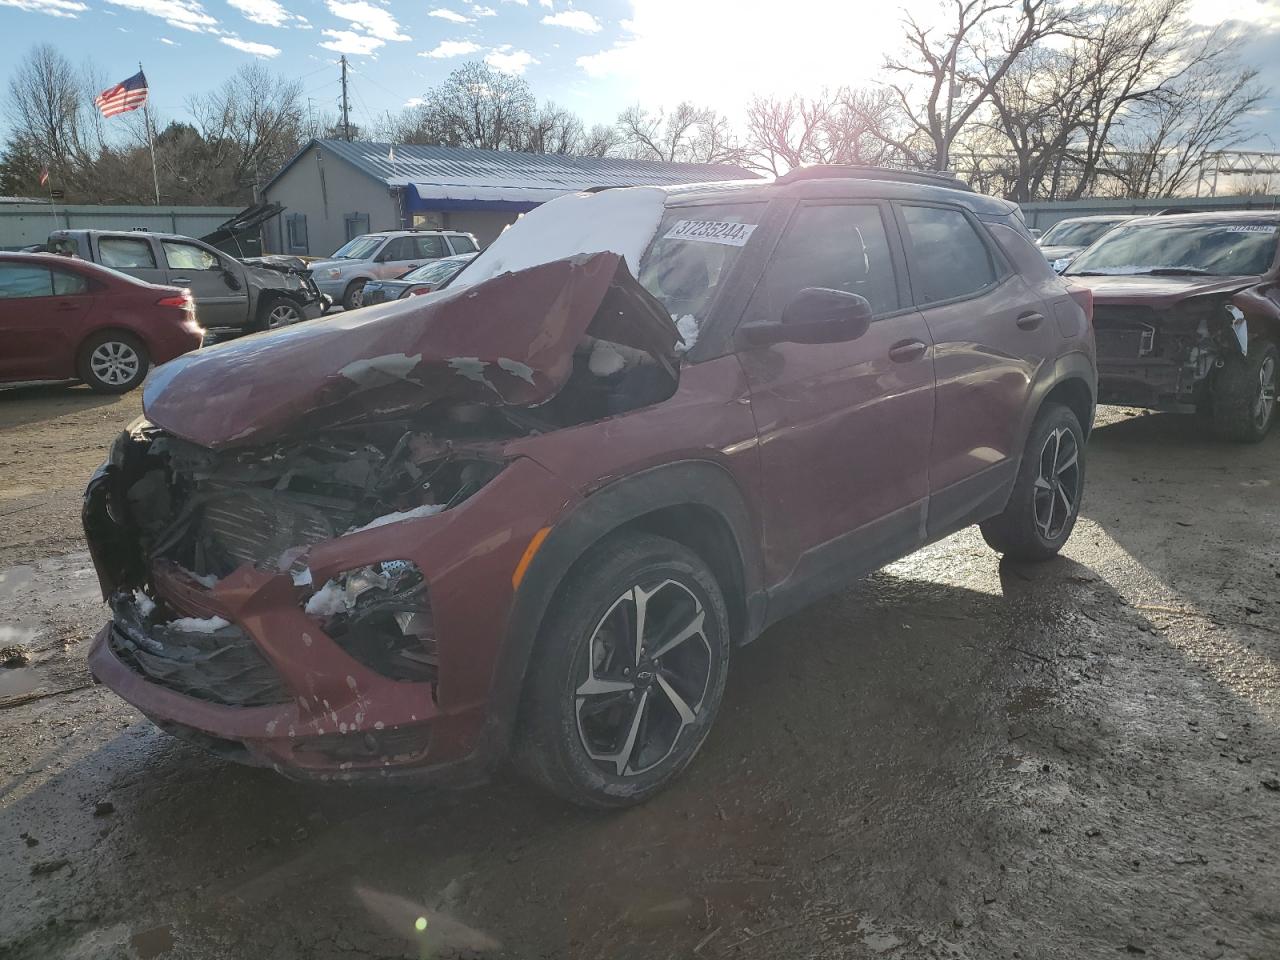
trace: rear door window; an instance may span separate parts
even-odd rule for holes
[[[412,259],[414,255],[414,237],[399,237],[389,241],[380,256],[384,261],[403,261]]]
[[[436,235],[426,235],[412,238],[416,251],[412,258],[419,259],[436,259],[447,255],[443,237]]]
[[[59,296],[78,295],[88,293],[90,286],[89,280],[80,274],[55,269],[51,271],[52,279],[53,294]]]
[[[766,270],[763,288],[767,302],[761,321],[777,321],[785,307],[802,289],[813,287],[838,290],[863,296],[871,305],[875,316],[890,313],[901,307],[896,276],[887,232],[880,207],[875,204],[805,205],[797,209]]]
[[[972,296],[997,283],[998,273],[988,246],[966,215],[956,208],[905,205],[900,207],[908,235],[912,283],[920,304],[938,303]]]
[[[98,239],[98,243],[100,258],[103,265],[118,269],[156,269],[156,261],[149,241],[143,239],[127,237],[105,236]]]
[[[48,269],[32,265],[6,263],[0,265],[0,299],[20,299],[51,296],[53,292],[51,274]]]

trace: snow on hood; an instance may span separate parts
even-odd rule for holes
[[[441,398],[528,406],[546,401],[559,392],[572,372],[574,350],[587,334],[646,351],[675,375],[676,326],[663,306],[635,281],[617,252],[576,255],[462,288],[452,286],[434,295],[390,302],[241,339],[185,355],[156,369],[143,387],[144,411],[152,423],[181,438],[214,449],[270,440],[324,426],[415,410]]]
[[[638,275],[639,263],[661,220],[667,193],[656,187],[610,188],[598,193],[576,193],[562,196],[538,206],[511,225],[454,279],[448,290],[471,286],[510,271],[520,270],[582,253],[613,252],[623,257],[632,275]]]

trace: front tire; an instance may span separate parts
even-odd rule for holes
[[[258,325],[258,330],[275,330],[299,322],[305,318],[302,311],[294,301],[286,297],[277,296],[266,302],[261,310]]]
[[[1028,438],[1012,493],[1003,514],[979,524],[983,537],[993,549],[1015,560],[1039,561],[1051,558],[1059,552],[1071,534],[1078,515],[1085,474],[1085,441],[1079,421],[1068,407],[1048,403],[1039,413]]]
[[[688,765],[704,741],[720,705],[727,679],[730,643],[727,609],[718,583],[701,557],[674,541],[646,534],[609,536],[586,553],[563,584],[541,628],[526,683],[514,753],[517,767],[534,782],[579,805],[603,810],[638,804],[666,787]]]
[[[125,332],[107,331],[92,336],[83,344],[78,355],[77,368],[80,379],[96,392],[112,394],[121,394],[132,390],[145,379],[150,363],[145,346],[134,336]]]
[[[362,304],[363,289],[367,281],[363,279],[358,279],[350,283],[345,290],[343,295],[342,302],[344,309],[348,311],[360,308]]]
[[[1274,342],[1262,338],[1250,342],[1247,357],[1231,357],[1218,372],[1214,382],[1212,402],[1214,431],[1221,438],[1243,443],[1258,443],[1265,437],[1275,419],[1277,383],[1280,365],[1280,352]]]

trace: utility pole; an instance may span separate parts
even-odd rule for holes
[[[350,142],[351,138],[349,120],[348,77],[348,62],[345,54],[340,58],[341,72],[341,88],[342,92],[341,107],[341,121],[343,133],[343,139]]]

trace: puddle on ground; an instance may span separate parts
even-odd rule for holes
[[[0,648],[12,646],[23,646],[32,642],[37,636],[40,630],[39,625],[31,625],[29,621],[21,619],[16,623],[0,624]]]
[[[45,599],[60,605],[70,602],[95,602],[100,599],[100,590],[95,570],[88,552],[83,551],[63,556],[44,559],[33,565],[18,565],[0,570],[0,604],[10,604],[22,600]]]
[[[20,668],[0,668],[0,700],[23,695],[35,691],[41,684],[36,670],[30,666]]]
[[[28,565],[21,565],[0,570],[0,602],[9,602],[17,599],[19,591],[25,589],[34,581],[35,567]]]

